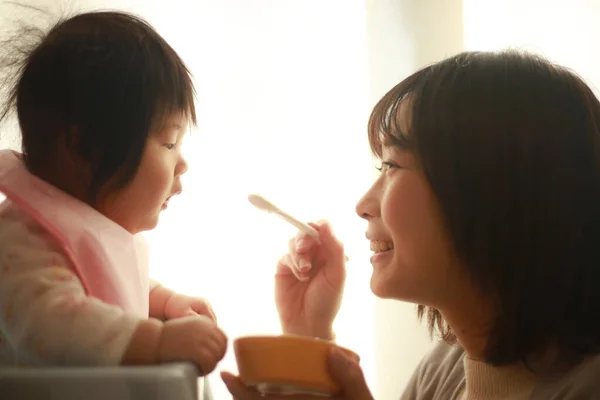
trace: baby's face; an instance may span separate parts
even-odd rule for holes
[[[133,234],[143,231],[152,229],[157,225],[160,213],[167,208],[170,198],[182,191],[181,175],[187,171],[187,164],[181,152],[182,141],[189,125],[186,119],[180,116],[168,118],[163,128],[149,136],[139,168],[133,179],[126,187],[111,195],[103,202],[100,211],[105,215]]]

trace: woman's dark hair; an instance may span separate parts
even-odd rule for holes
[[[122,12],[89,12],[58,21],[47,33],[31,28],[24,28],[15,41],[24,43],[35,34],[39,38],[34,45],[24,50],[10,44],[15,50],[7,55],[16,76],[8,90],[8,101],[0,113],[0,120],[7,118],[11,111],[16,110],[22,137],[22,148],[26,165],[33,174],[41,177],[56,160],[56,150],[61,143],[66,143],[77,159],[86,161],[90,177],[87,200],[94,204],[101,189],[118,190],[127,185],[137,172],[149,134],[160,127],[171,114],[180,113],[195,124],[194,88],[190,73],[178,55],[148,23],[138,17]]]
[[[446,227],[458,256],[474,282],[495,304],[495,316],[485,352],[486,361],[496,365],[506,365],[542,353],[550,347],[569,357],[593,354],[600,350],[600,103],[588,86],[575,74],[540,57],[522,52],[465,52],[420,70],[393,88],[376,105],[369,122],[369,137],[373,152],[380,157],[384,143],[407,148],[414,152],[439,203]],[[419,316],[427,314],[431,333],[438,329],[444,339],[452,341],[454,336],[438,310],[419,306]],[[399,106],[405,99],[408,112],[399,113]]]

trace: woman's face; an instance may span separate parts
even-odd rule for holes
[[[384,146],[381,156],[382,162],[381,174],[369,190],[358,203],[356,209],[358,215],[368,221],[367,238],[371,242],[373,272],[371,279],[371,288],[374,294],[383,298],[392,298],[438,308],[442,308],[463,295],[461,293],[467,286],[466,272],[459,266],[450,238],[444,225],[439,205],[421,168],[417,159],[412,152],[392,146]]]

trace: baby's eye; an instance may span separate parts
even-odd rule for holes
[[[169,150],[173,150],[171,149],[175,148],[176,145],[174,144],[166,144],[164,146]]]

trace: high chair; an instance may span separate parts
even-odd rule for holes
[[[0,367],[0,399],[5,400],[37,399],[60,400],[214,400],[208,382],[208,378],[198,378],[199,374],[195,366],[185,363],[176,363],[156,366],[124,367],[80,367],[30,368]]]

